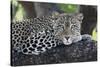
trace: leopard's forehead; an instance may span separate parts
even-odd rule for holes
[[[57,24],[60,25],[66,25],[66,27],[69,27],[73,24],[77,24],[77,25],[82,23],[83,18],[83,14],[82,13],[78,13],[72,14],[73,13],[69,14],[64,13],[62,14],[61,14],[55,17],[56,18],[57,18],[54,23],[57,25]]]

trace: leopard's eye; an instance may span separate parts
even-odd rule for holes
[[[76,31],[74,30],[79,30],[79,27],[76,25],[71,25],[71,30]]]

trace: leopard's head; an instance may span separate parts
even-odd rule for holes
[[[81,34],[80,30],[81,32],[81,25],[83,17],[83,14],[81,13],[76,13],[74,14],[61,14],[57,20],[56,21],[53,27],[55,32],[55,36],[59,39],[63,41],[62,42],[66,45],[68,45],[74,42],[80,41],[82,39]]]

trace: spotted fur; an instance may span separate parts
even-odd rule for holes
[[[62,14],[55,16],[50,16],[37,18],[31,19],[27,19],[20,21],[13,21],[11,24],[12,28],[11,26],[12,31],[11,32],[12,36],[11,34],[12,38],[11,36],[11,42],[13,49],[19,52],[22,52],[24,54],[32,54],[39,55],[39,54],[44,52],[49,49],[53,49],[52,48],[57,46],[58,45],[59,45],[58,41],[64,43],[66,45],[68,45],[74,42],[80,41],[82,37],[81,36],[80,32],[81,28],[81,24],[83,17],[83,15],[78,13],[79,14]]]

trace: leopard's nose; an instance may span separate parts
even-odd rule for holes
[[[70,37],[68,36],[64,38],[66,38],[67,41]]]

